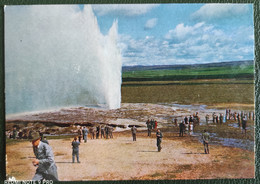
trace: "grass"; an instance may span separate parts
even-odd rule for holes
[[[170,69],[152,70],[130,71],[124,72],[122,76],[123,77],[123,81],[151,81],[172,80],[178,80],[199,79],[214,79],[235,78],[242,78],[253,79],[254,75],[254,66],[252,65],[242,67],[238,66],[223,66],[219,67],[199,68],[177,69]]]

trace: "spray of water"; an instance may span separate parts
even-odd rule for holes
[[[121,100],[121,71],[122,65],[120,52],[117,46],[117,21],[114,22],[106,36],[101,33],[95,16],[90,5],[85,6],[82,11],[79,6],[57,5],[40,5],[36,6],[7,6],[5,9],[5,70],[6,114],[13,113],[31,111],[70,106],[104,105],[109,108],[119,108]]]

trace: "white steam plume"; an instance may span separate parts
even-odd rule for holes
[[[5,68],[6,76],[5,80],[6,104],[6,113],[13,113],[47,109],[68,106],[78,106],[103,104],[109,108],[119,108],[121,101],[121,69],[122,65],[120,52],[117,46],[117,21],[114,22],[108,34],[108,36],[101,33],[95,16],[90,5],[84,6],[84,10],[80,10],[79,6],[73,5],[36,5],[31,6],[7,6],[5,9]]]

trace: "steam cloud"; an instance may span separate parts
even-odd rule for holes
[[[109,108],[119,108],[121,101],[121,70],[122,66],[120,50],[117,47],[117,21],[114,22],[107,35],[101,33],[95,16],[90,5],[84,6],[84,10],[80,10],[79,6],[57,5],[36,5],[31,6],[7,6],[5,9],[5,70],[6,114],[39,110],[68,106],[82,106],[102,104]]]

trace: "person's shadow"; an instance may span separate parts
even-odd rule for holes
[[[139,152],[159,152],[157,151],[136,151]]]
[[[184,154],[206,154],[204,153],[194,153],[191,152],[187,153],[181,153]]]

